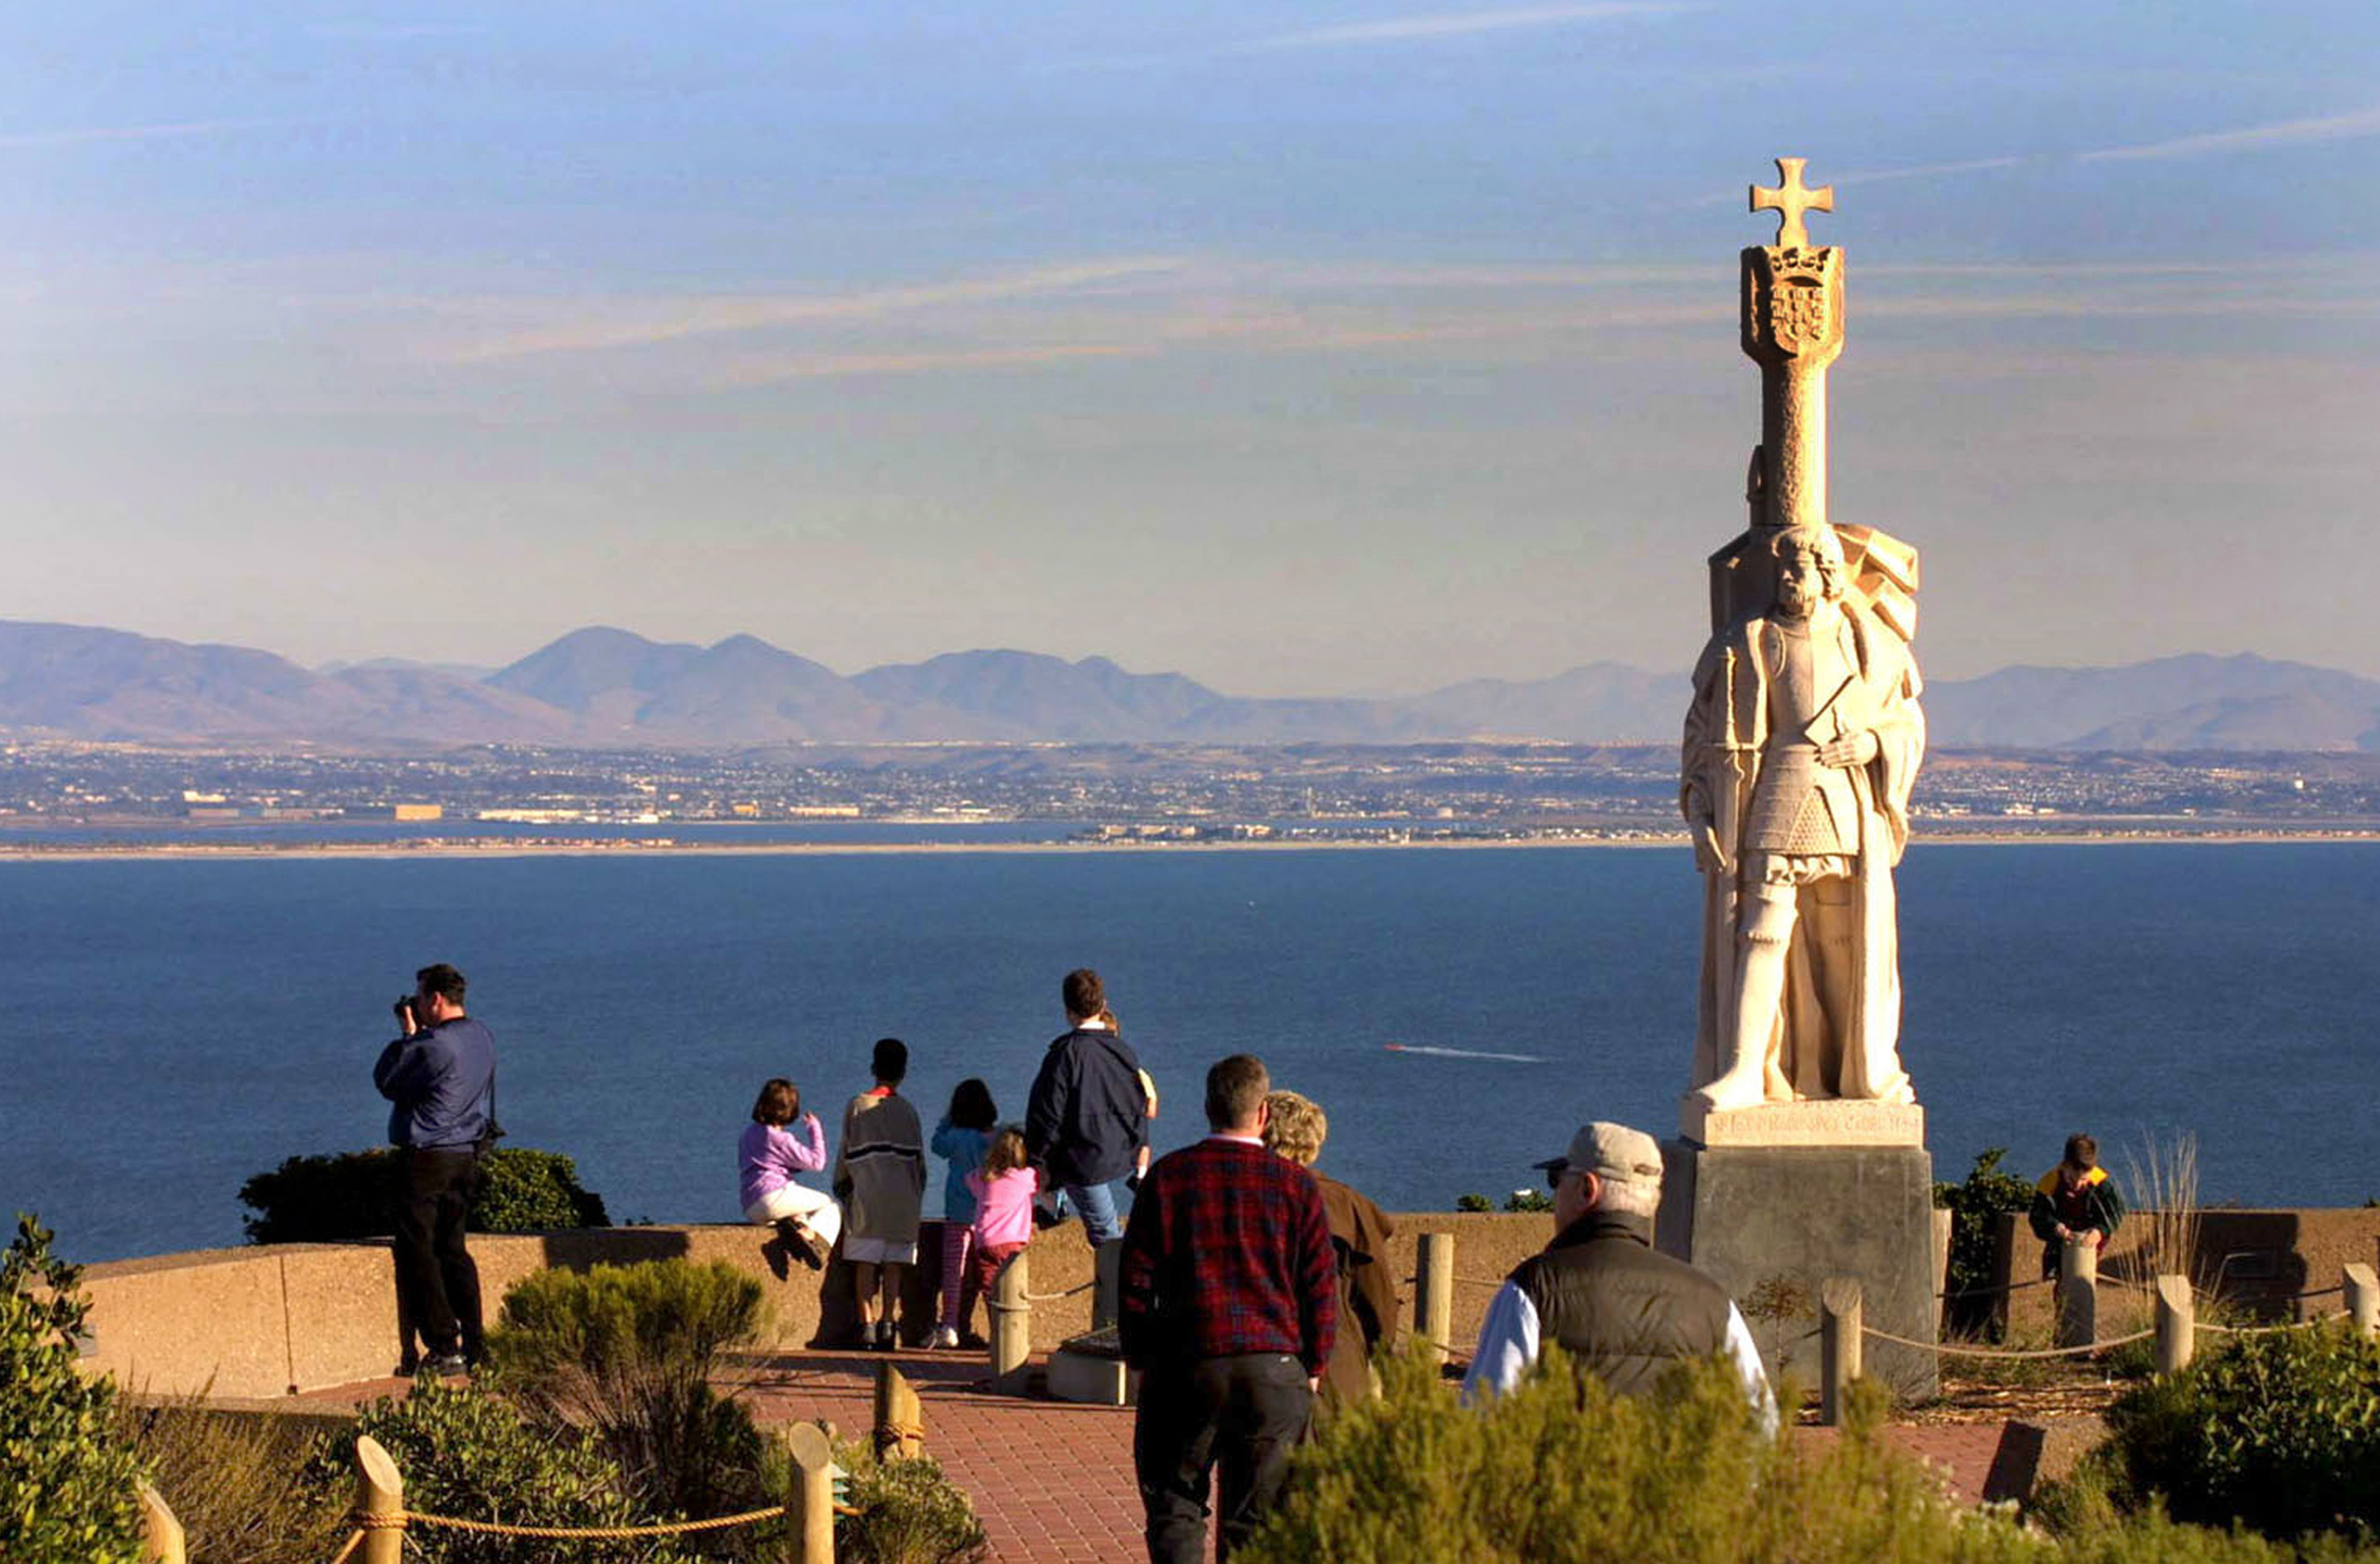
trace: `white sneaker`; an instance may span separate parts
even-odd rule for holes
[[[954,1327],[946,1324],[939,1327],[929,1340],[929,1345],[935,1349],[954,1349],[960,1345],[959,1333]]]

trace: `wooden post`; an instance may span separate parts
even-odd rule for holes
[[[815,1423],[795,1424],[786,1435],[792,1464],[786,1498],[789,1522],[785,1564],[834,1564],[833,1546],[832,1450],[829,1435]]]
[[[144,1564],[188,1564],[184,1529],[161,1495],[150,1484],[142,1483],[137,1492],[142,1514]]]
[[[390,1455],[368,1435],[354,1441],[358,1477],[355,1510],[360,1517],[403,1516],[403,1480]],[[357,1558],[359,1564],[403,1564],[404,1529],[402,1524],[367,1529]]]
[[[1027,1251],[1021,1250],[1003,1264],[995,1277],[989,1302],[992,1326],[990,1354],[993,1389],[1006,1393],[1022,1393],[1026,1387],[1032,1328]]]
[[[2373,1266],[2352,1261],[2345,1266],[2343,1279],[2347,1310],[2357,1330],[2365,1334],[2380,1334],[2380,1276]]]
[[[1819,1304],[1822,1364],[1822,1423],[1839,1427],[1846,1412],[1851,1384],[1863,1376],[1864,1302],[1861,1283],[1853,1278],[1827,1278],[1821,1285]]]
[[[1433,1360],[1441,1365],[1449,1359],[1451,1345],[1453,1277],[1454,1238],[1451,1232],[1424,1232],[1417,1236],[1417,1283],[1415,1291],[1415,1328]]]
[[[2156,1371],[2160,1376],[2175,1374],[2187,1367],[2194,1357],[2194,1295],[2188,1277],[2162,1273],[2155,1279],[2155,1338]]]
[[[1938,1208],[1930,1212],[1934,1289],[1936,1295],[1936,1331],[1938,1341],[1945,1330],[1949,1314],[1948,1292],[1949,1261],[1954,1232],[1955,1213],[1948,1208]]]
[[[917,1393],[893,1363],[887,1361],[878,1364],[874,1402],[874,1445],[880,1460],[910,1459],[924,1453],[922,1412]]]
[[[1120,1310],[1122,1240],[1114,1240],[1093,1246],[1094,1285],[1090,1328],[1099,1331],[1116,1325]]]
[[[2056,1344],[2061,1348],[2094,1346],[2097,1343],[2096,1318],[2097,1243],[2080,1238],[2062,1243],[2058,1294],[2058,1327]]]
[[[2024,1212],[2000,1212],[1994,1220],[1991,1273],[1986,1285],[1993,1290],[1985,1309],[1989,1338],[1996,1340],[2005,1340],[2010,1322],[2010,1291],[2015,1283],[2019,1253],[2030,1253],[2019,1232],[2026,1218]]]

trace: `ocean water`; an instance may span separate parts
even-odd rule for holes
[[[1698,887],[1683,849],[1466,849],[178,861],[0,863],[0,1208],[37,1209],[76,1258],[99,1259],[240,1242],[238,1184],[289,1155],[376,1145],[385,1121],[368,1073],[417,965],[449,959],[472,977],[471,1006],[500,1039],[502,1114],[516,1144],[569,1151],[618,1219],[736,1220],[733,1146],[760,1081],[786,1073],[833,1129],[878,1036],[904,1037],[915,1060],[909,1091],[929,1125],[961,1076],[981,1074],[1012,1116],[1059,1021],[1057,979],[1074,964],[1096,965],[1162,1098],[1160,1148],[1195,1138],[1206,1065],[1247,1049],[1330,1115],[1323,1167],[1400,1210],[1521,1187],[1585,1118],[1614,1118],[1672,1134],[1691,1045]],[[2206,1201],[2344,1206],[2380,1193],[2371,987],[2380,940],[2380,848],[2360,844],[1916,846],[1901,869],[1905,1056],[1926,1109],[1937,1176],[1958,1177],[1981,1147],[2004,1145],[2028,1177],[2053,1163],[2067,1132],[2090,1129],[2119,1176],[2150,1140],[2195,1134]]]

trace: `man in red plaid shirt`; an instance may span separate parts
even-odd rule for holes
[[[1135,1200],[1123,1240],[1119,1328],[1125,1360],[1144,1373],[1133,1449],[1151,1564],[1202,1564],[1210,1474],[1220,1470],[1219,1560],[1245,1540],[1280,1492],[1291,1451],[1305,1433],[1337,1323],[1337,1269],[1321,1193],[1308,1170],[1268,1151],[1261,1142],[1270,1080],[1261,1061],[1242,1053],[1219,1061],[1207,1076],[1206,1104],[1212,1134],[1156,1162]]]

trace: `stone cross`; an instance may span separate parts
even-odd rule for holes
[[[1750,211],[1776,211],[1779,215],[1777,248],[1797,249],[1809,248],[1809,237],[1803,216],[1810,210],[1830,212],[1834,211],[1834,188],[1830,185],[1810,189],[1804,187],[1802,175],[1807,160],[1798,157],[1776,158],[1781,182],[1779,188],[1750,187]]]

